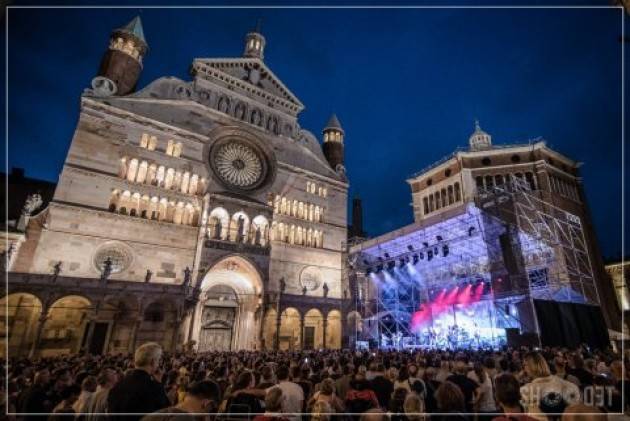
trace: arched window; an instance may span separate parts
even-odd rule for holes
[[[434,198],[432,194],[429,197],[429,212],[433,212],[434,210]]]
[[[170,156],[174,155],[173,154],[173,140],[168,140],[166,149],[165,153]]]
[[[197,174],[193,174],[190,178],[190,181],[188,191],[189,194],[195,194],[197,193],[198,185],[198,176]]]
[[[182,146],[180,142],[177,142],[173,147],[173,156],[176,157],[180,157],[181,155],[182,150]]]
[[[181,183],[181,189],[180,189],[182,193],[187,193],[188,191],[190,180],[190,173],[188,172],[184,172]]]
[[[455,195],[455,201],[458,202],[461,200],[461,196],[460,185],[457,181],[454,185]]]
[[[286,215],[287,213],[287,202],[286,197],[282,197],[281,200],[280,211],[281,214]]]
[[[293,224],[290,226],[289,239],[289,243],[291,244],[295,244],[295,227]]]
[[[426,197],[423,198],[424,213],[425,215],[429,213],[429,209],[428,198]]]
[[[302,219],[304,219],[304,204],[303,202],[299,202],[298,205],[298,217]]]
[[[140,146],[143,148],[148,148],[149,140],[149,136],[147,133],[143,133],[140,142]]]
[[[164,188],[166,189],[170,189],[172,188],[174,179],[175,173],[174,169],[170,168],[167,169],[164,181]]]
[[[453,188],[452,186],[448,186],[447,188],[448,194],[448,204],[450,205],[454,203],[454,199]]]
[[[293,200],[292,205],[291,214],[292,215],[290,216],[297,217],[298,205],[298,204],[297,200]]]
[[[146,161],[142,161],[139,166],[137,175],[136,180],[137,183],[144,183],[146,180],[148,168],[148,164]]]
[[[485,177],[485,180],[486,188],[492,188],[494,185],[493,181],[493,177],[490,175],[489,175]]]
[[[149,140],[148,147],[148,149],[152,151],[155,150],[157,143],[157,139],[155,136],[151,136]]]
[[[441,203],[440,190],[436,191],[434,195],[435,195],[435,202],[436,210],[439,210],[441,207]]]
[[[441,195],[442,207],[446,207],[448,203],[447,202],[447,198],[446,189],[442,189],[441,191]]]

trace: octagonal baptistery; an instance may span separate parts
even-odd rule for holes
[[[346,237],[346,209],[348,184],[343,163],[339,163],[343,137],[326,134],[325,141],[335,142],[334,169],[316,137],[299,126],[298,115],[304,106],[262,60],[264,43],[250,45],[250,32],[244,58],[194,59],[191,82],[167,76],[153,81],[139,91],[121,95],[105,70],[82,96],[79,119],[52,203],[44,210],[28,219],[26,239],[10,269],[10,287],[27,294],[37,278],[38,298],[51,291],[79,292],[89,300],[91,315],[80,342],[84,348],[98,353],[133,348],[146,337],[162,340],[165,348],[192,347],[203,351],[341,346],[342,340],[326,341],[326,317],[313,339],[305,343],[304,334],[310,335],[308,321],[297,322],[299,332],[289,337],[281,315],[289,307],[303,315],[314,309],[345,318],[343,297],[350,295],[342,278],[342,244]],[[125,320],[115,319],[116,312],[100,304],[105,298],[119,303],[133,295],[136,303],[121,310]],[[133,32],[129,39],[146,41],[138,18],[127,26],[113,32],[118,36],[126,30]],[[138,51],[116,41],[109,45],[141,61]],[[45,354],[46,340],[34,338],[33,353]],[[41,314],[50,310],[43,298]],[[245,328],[248,337],[234,333]],[[331,130],[343,131],[337,122]],[[207,291],[224,292],[210,296]]]

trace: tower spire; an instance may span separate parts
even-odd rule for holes
[[[332,168],[336,170],[339,165],[343,166],[344,162],[344,139],[345,133],[337,116],[333,113],[329,119],[328,122],[322,132],[323,134],[323,150],[324,154]]]
[[[245,47],[244,51],[243,56],[249,58],[257,58],[262,60],[264,57],[264,50],[266,42],[265,38],[261,33],[262,18],[258,18],[255,29],[247,34],[245,38]]]

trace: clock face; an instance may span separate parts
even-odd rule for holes
[[[213,151],[211,155],[211,163],[217,176],[228,186],[247,190],[255,188],[262,182],[266,171],[266,165],[263,157],[260,152],[246,143],[235,140],[234,141],[226,142],[219,144]]]

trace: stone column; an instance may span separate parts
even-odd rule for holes
[[[276,326],[276,334],[274,344],[274,350],[279,350],[280,337],[281,319],[281,314],[279,310],[277,311]]]
[[[326,348],[327,330],[327,325],[328,321],[327,318],[324,318],[323,321],[323,346],[322,346],[325,350]]]
[[[37,350],[38,350],[41,337],[45,323],[48,318],[46,310],[42,309],[42,313],[38,319],[35,337],[28,355],[29,358],[33,358]]]
[[[88,326],[88,330],[86,335],[86,339],[84,342],[83,347],[83,351],[87,353],[89,350],[94,331],[95,326],[94,319],[90,318],[87,321]]]
[[[304,330],[305,318],[303,314],[301,314],[300,317],[300,324],[299,339],[300,349],[303,350],[304,350]]]
[[[129,352],[133,354],[135,352],[136,346],[137,336],[137,332],[142,322],[142,319],[137,319],[134,323],[132,327],[131,338],[130,336],[129,347]]]

